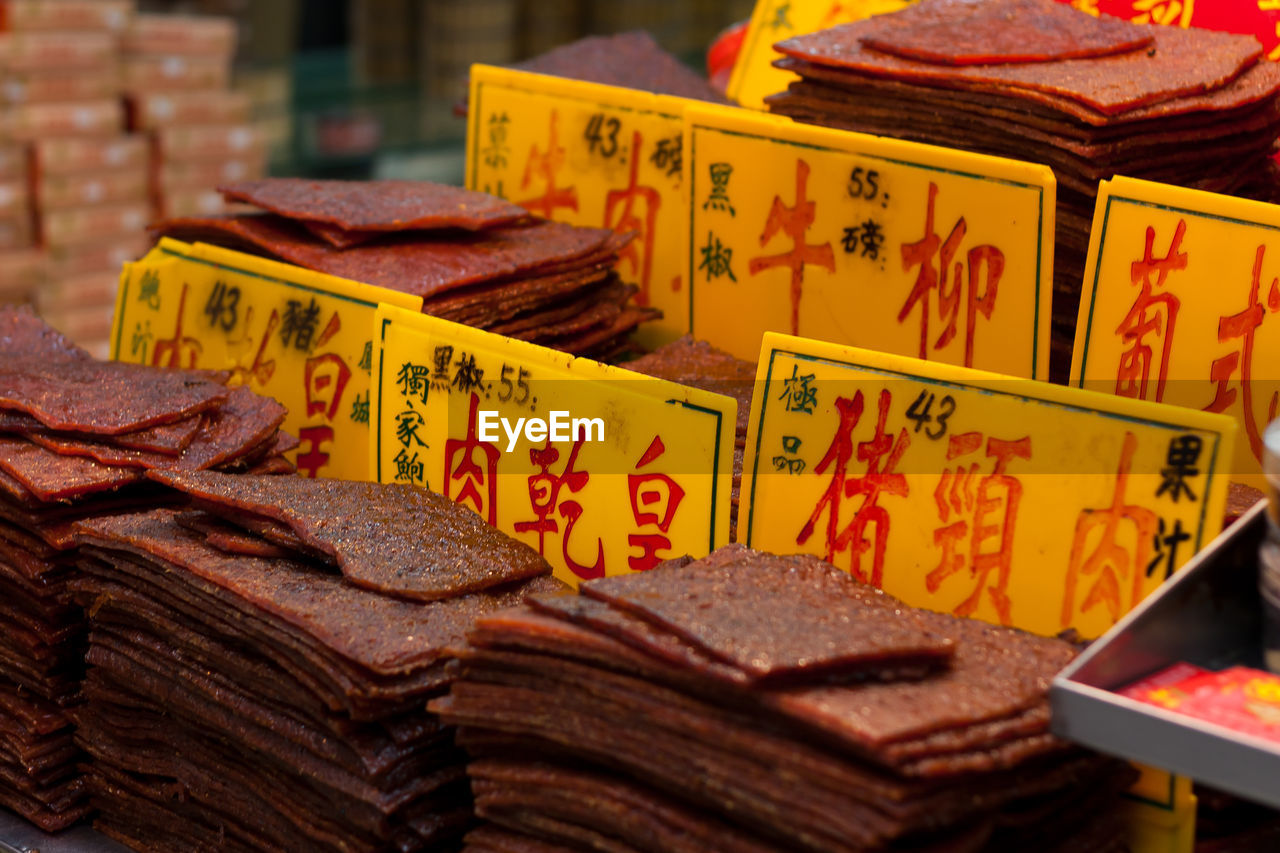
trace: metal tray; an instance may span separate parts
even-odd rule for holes
[[[1113,691],[1182,660],[1214,671],[1239,664],[1263,669],[1262,608],[1257,583],[1258,548],[1266,534],[1266,502],[1260,502],[1188,563],[1168,583],[1136,608],[1054,679],[1050,693],[1055,734],[1097,750],[1178,773],[1254,801],[1280,809],[1280,744],[1123,697]]]

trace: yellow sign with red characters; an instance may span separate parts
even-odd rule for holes
[[[275,398],[289,409],[283,428],[299,438],[302,445],[290,455],[302,475],[354,479],[368,479],[369,398],[374,310],[381,301],[417,312],[422,299],[213,246],[164,239],[141,260],[123,265],[112,334],[112,358],[157,366],[231,371],[231,384],[245,384],[258,393]]]
[[[760,355],[742,484],[738,536],[745,544],[771,552],[815,554],[917,607],[970,616],[1048,636],[1073,627],[1089,639],[1100,635],[1215,536],[1221,528],[1235,423],[1229,418],[783,335],[767,334]]]
[[[403,482],[430,488],[478,512],[487,522],[541,551],[565,583],[650,569],[662,560],[686,554],[704,556],[728,541],[736,403],[732,398],[678,385],[417,313],[385,306],[378,309],[374,348],[372,469],[380,482]]]
[[[746,108],[763,109],[765,97],[785,90],[796,75],[773,67],[772,62],[781,57],[772,47],[777,42],[879,14],[898,11],[915,0],[757,0],[728,87],[729,97]]]
[[[617,269],[623,280],[636,286],[635,303],[660,309],[664,318],[641,327],[641,339],[654,344],[671,340],[689,331],[688,296],[684,275],[686,242],[682,188],[682,112],[687,100],[628,89],[476,64],[471,71],[468,125],[466,187],[501,196],[540,216],[565,223],[634,233],[634,240],[620,252]]]
[[[699,106],[685,110],[690,232],[689,272],[694,335],[747,360],[758,353],[762,332],[776,331],[1032,378],[1047,379],[1054,237],[1055,179],[1048,167],[914,143],[798,124],[784,118],[731,109]]]
[[[1119,395],[1230,415],[1240,423],[1243,432],[1227,472],[1235,479],[1261,485],[1262,434],[1268,422],[1276,418],[1280,395],[1280,310],[1280,207],[1199,191],[1119,177],[1101,184],[1096,207],[1079,312],[1071,376],[1072,385]]]

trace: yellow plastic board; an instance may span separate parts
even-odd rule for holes
[[[384,306],[379,309],[374,352],[372,469],[380,482],[407,482],[435,490],[474,510],[496,527],[540,550],[566,583],[648,569],[664,559],[685,554],[704,556],[728,541],[736,402],[731,398],[693,389],[409,311]]]
[[[252,390],[278,400],[289,409],[283,428],[302,440],[298,450],[289,454],[303,475],[353,479],[368,479],[369,398],[374,310],[381,301],[417,312],[422,306],[419,298],[216,247],[164,239],[141,260],[123,265],[112,334],[112,358],[154,366],[230,370],[233,384],[247,384]]]
[[[689,327],[687,287],[684,278],[686,244],[682,184],[682,110],[687,100],[634,90],[476,64],[471,71],[468,124],[466,186],[506,198],[541,216],[561,222],[635,233],[633,241],[621,252],[617,269],[623,280],[638,286],[635,302],[661,309],[664,319],[645,325],[641,333],[651,343],[665,342],[686,333]]]
[[[757,355],[763,331],[776,331],[1032,378],[1047,378],[1054,238],[1055,179],[1047,167],[920,144],[804,125],[747,110],[698,106],[684,112],[690,194],[689,270],[694,335],[747,360]]]
[[[1071,374],[1072,385],[1134,398],[1152,400],[1233,416],[1243,429],[1230,470],[1232,477],[1261,487],[1262,431],[1276,417],[1280,393],[1280,267],[1280,206],[1121,177],[1101,184],[1096,207],[1079,312]]]
[[[916,606],[988,620],[1048,636],[1072,627],[1088,638],[1099,636],[1220,531],[1227,485],[1222,469],[1230,457],[1236,426],[1230,418],[777,334],[767,334],[760,355],[742,486],[737,536],[749,546],[779,553],[814,553]]]
[[[772,67],[772,63],[781,56],[772,47],[775,43],[795,36],[814,32],[875,15],[900,10],[914,0],[757,0],[728,87],[729,97],[744,107],[763,109],[765,96],[785,90],[796,75]]]

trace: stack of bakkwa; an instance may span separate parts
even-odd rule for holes
[[[475,851],[598,849],[626,851],[818,851],[1125,850],[1114,795],[1134,778],[1125,764],[1062,743],[1048,733],[1050,680],[1076,653],[1068,643],[910,607],[811,556],[777,557],[730,544],[701,561],[673,560],[647,573],[587,581],[578,594],[543,597],[478,622],[449,697],[431,704],[445,722],[459,725],[459,741],[473,757],[469,767],[478,815],[488,822],[469,839]]]
[[[1266,61],[1255,37],[1194,29],[1137,25],[1106,16],[1096,18],[1051,0],[925,0],[901,11],[783,41],[775,46],[785,56],[774,64],[801,77],[767,101],[771,110],[807,122],[1044,163],[1053,168],[1058,184],[1053,353],[1054,376],[1065,376],[1098,183],[1117,174],[1270,200],[1276,188],[1269,159],[1280,125],[1280,66]]]
[[[122,511],[157,500],[157,488],[144,478],[146,468],[200,468],[293,470],[280,454],[291,441],[277,430],[286,412],[279,404],[243,389],[227,389],[218,375],[96,361],[26,309],[0,308],[0,621],[5,627],[0,633],[0,805],[14,809],[45,829],[58,830],[83,817],[87,810],[76,765],[84,758],[72,742],[72,710],[80,699],[86,617],[66,595],[76,556],[70,527],[78,519]]]
[[[526,593],[561,589],[538,552],[486,525],[476,514],[434,493],[412,487],[289,477],[228,476],[215,472],[151,472],[156,480],[190,498],[190,506],[88,519],[75,525],[83,559],[73,589],[91,613],[88,662],[78,740],[93,759],[87,778],[100,830],[140,850],[309,850],[372,851],[442,849],[465,830],[472,814],[463,755],[425,704],[448,687],[449,649],[463,644],[465,631],[477,616],[517,605]]]
[[[425,313],[579,355],[607,358],[625,349],[630,334],[640,323],[660,315],[655,310],[628,304],[635,287],[623,284],[614,270],[619,251],[629,243],[633,235],[539,220],[518,206],[487,194],[428,182],[386,180],[365,182],[265,179],[220,187],[226,199],[252,205],[268,212],[229,216],[176,218],[161,222],[153,230],[157,235],[210,243],[264,255],[313,270],[423,297]]]
[[[737,402],[731,506],[730,541],[736,541],[736,521],[756,365],[689,336],[685,336],[623,365],[627,370],[732,397]]]

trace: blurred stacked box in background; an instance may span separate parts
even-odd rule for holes
[[[52,323],[99,356],[105,354],[119,266],[86,262],[88,255],[101,255],[103,242],[136,237],[149,218],[145,154],[129,156],[121,94],[120,39],[134,13],[134,0],[10,0],[0,4],[0,67],[4,68],[0,94],[4,107],[0,200],[0,271],[15,271],[13,280],[5,276],[4,299],[30,302]]]
[[[222,182],[257,178],[265,173],[266,149],[261,136],[250,123],[251,105],[247,94],[231,91],[231,69],[236,47],[236,24],[229,18],[139,13],[123,37],[123,62],[129,121],[132,131],[148,134],[151,141],[151,197],[157,216],[166,217],[218,214],[227,210],[215,187]]]

